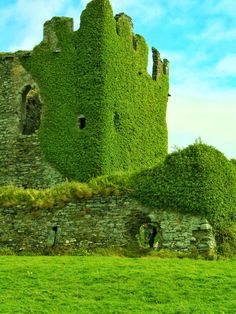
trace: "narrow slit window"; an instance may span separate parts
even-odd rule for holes
[[[57,243],[58,237],[58,226],[54,226],[52,229],[54,233],[53,245],[54,247]]]
[[[79,127],[81,130],[85,128],[86,126],[86,118],[83,116],[79,116],[78,121]]]
[[[116,128],[119,128],[120,124],[120,116],[118,112],[115,112],[114,115],[114,124]]]

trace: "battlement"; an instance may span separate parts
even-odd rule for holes
[[[154,47],[152,47],[153,65],[153,70],[152,74],[153,80],[157,81],[160,76],[164,74],[165,75],[169,75],[169,61],[166,59],[161,59],[159,51]]]
[[[120,35],[122,35],[122,33],[126,33],[127,31],[132,34],[133,32],[133,25],[132,18],[127,15],[124,13],[120,13],[116,15],[115,14],[116,26],[117,34]]]
[[[60,39],[60,35],[63,34],[66,36],[66,34],[71,34],[73,31],[73,20],[72,18],[64,17],[54,17],[50,20],[45,22],[44,24],[43,39],[43,43],[48,44],[52,49],[56,49],[58,44],[58,42]]]

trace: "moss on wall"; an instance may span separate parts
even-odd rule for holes
[[[39,132],[40,143],[47,159],[51,163],[62,173],[68,177],[82,181],[103,174],[109,174],[118,170],[137,170],[154,165],[159,159],[163,159],[167,153],[166,107],[168,96],[168,71],[160,59],[158,64],[159,74],[154,80],[147,72],[148,48],[142,36],[133,34],[131,19],[122,13],[114,19],[112,9],[108,0],[93,0],[87,6],[86,10],[82,13],[80,29],[76,32],[72,32],[72,20],[68,18],[54,18],[44,24],[44,41],[35,48],[30,58],[22,58],[22,63],[31,74],[38,85],[43,102],[41,125]],[[84,120],[82,129],[80,123],[82,116]]]

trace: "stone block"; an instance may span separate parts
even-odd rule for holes
[[[187,245],[183,242],[177,242],[176,245],[177,248],[185,248],[186,246]]]
[[[210,224],[208,223],[204,223],[206,224],[202,224],[200,227],[200,230],[211,230],[212,228]]]
[[[195,225],[192,227],[192,231],[196,231],[200,230],[200,225]]]
[[[206,243],[201,243],[197,245],[198,249],[203,250],[208,250],[209,249],[209,245]]]

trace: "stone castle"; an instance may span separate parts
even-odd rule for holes
[[[14,53],[1,53],[0,58],[0,143],[0,185],[13,184],[28,187],[47,187],[61,181],[65,178],[85,181],[92,177],[122,170],[131,171],[155,165],[157,161],[167,156],[167,142],[166,109],[168,97],[169,79],[168,60],[162,61],[157,50],[153,47],[153,72],[152,77],[147,73],[148,55],[148,47],[143,37],[133,33],[131,18],[122,13],[114,17],[109,0],[92,0],[82,14],[80,29],[73,32],[73,19],[63,17],[56,17],[45,23],[43,41],[31,51],[21,51]]]
[[[63,182],[66,178],[86,181],[93,177],[120,171],[137,171],[153,166],[167,156],[167,138],[166,111],[169,89],[169,67],[168,60],[161,60],[159,52],[153,47],[153,72],[151,77],[147,72],[148,56],[148,47],[143,36],[133,34],[132,20],[122,12],[114,17],[109,0],[92,0],[82,14],[80,28],[73,32],[73,19],[63,17],[55,17],[44,24],[44,34],[43,41],[31,51],[19,51],[15,53],[0,53],[0,185],[14,185],[22,187],[44,188]],[[42,249],[46,246],[58,244],[83,248],[94,246],[126,246],[137,241],[140,226],[146,221],[152,221],[158,230],[160,247],[182,251],[199,250],[210,252],[214,251],[215,242],[211,227],[204,217],[197,217],[171,212],[160,212],[146,207],[127,197],[98,198],[69,205],[55,211],[32,211],[27,208],[23,210],[0,208],[1,229],[0,234],[0,246],[7,246],[18,250]]]

